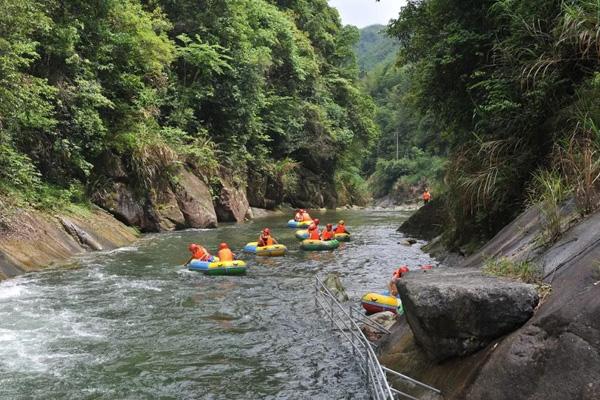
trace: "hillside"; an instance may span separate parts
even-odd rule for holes
[[[385,25],[371,25],[360,30],[360,38],[356,47],[357,61],[361,74],[370,71],[378,65],[384,63],[389,63],[393,61],[399,48],[397,41],[384,34]]]

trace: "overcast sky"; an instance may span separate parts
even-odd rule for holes
[[[370,25],[377,24],[386,24],[391,19],[397,17],[401,6],[406,2],[403,0],[382,0],[378,2],[375,0],[329,0],[330,5],[337,8],[344,24],[354,25],[360,28]]]

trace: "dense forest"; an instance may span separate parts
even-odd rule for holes
[[[309,206],[326,206],[365,201],[368,195],[358,169],[378,133],[373,121],[374,105],[358,88],[358,72],[354,52],[359,30],[341,24],[338,13],[323,0],[247,0],[215,1],[163,0],[149,1],[129,0],[65,1],[43,0],[0,0],[2,11],[0,18],[0,205],[6,209],[16,204],[53,209],[69,202],[99,201],[119,183],[126,184],[140,201],[154,201],[163,186],[175,183],[182,168],[191,171],[218,191],[218,178],[225,175],[243,184],[267,187],[276,201]]]
[[[0,16],[0,210],[23,205],[53,209],[75,202],[100,204],[122,186],[141,204],[160,203],[161,188],[180,184],[182,169],[200,177],[217,197],[225,178],[247,191],[251,205],[269,207],[284,203],[309,207],[366,204],[370,197],[414,198],[424,186],[433,187],[434,198],[444,198],[447,220],[441,221],[451,246],[474,245],[490,237],[529,204],[542,201],[552,238],[562,228],[556,224],[557,204],[571,195],[582,215],[598,207],[600,177],[600,101],[600,5],[592,0],[490,0],[474,2],[453,0],[410,0],[388,27],[374,26],[362,30],[342,25],[338,13],[323,0],[245,0],[192,2],[187,0],[117,1],[0,0],[3,12]]]
[[[561,230],[558,204],[572,196],[582,216],[598,207],[600,189],[600,35],[600,5],[596,0],[538,1],[510,0],[467,1],[459,0],[410,0],[386,31],[400,43],[397,65],[402,98],[394,104],[411,104],[401,112],[409,114],[403,120],[416,140],[447,148],[449,159],[445,171],[445,195],[448,218],[444,223],[448,242],[456,246],[475,244],[488,238],[513,218],[528,204],[539,203],[545,216],[549,238],[556,237]]]
[[[374,25],[361,29],[359,42],[356,48],[358,64],[361,68],[361,87],[372,98],[376,105],[375,121],[379,128],[380,134],[371,152],[363,162],[362,171],[365,176],[370,176],[369,185],[371,192],[376,199],[389,198],[391,203],[412,202],[418,198],[424,188],[429,187],[438,194],[442,189],[442,185],[447,148],[446,141],[438,134],[441,130],[435,126],[436,121],[426,111],[422,112],[416,106],[411,95],[412,83],[411,66],[398,66],[396,62],[399,49],[399,41],[387,34],[385,25]]]

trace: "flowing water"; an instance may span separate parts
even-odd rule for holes
[[[88,254],[78,259],[79,268],[52,270],[32,274],[0,283],[0,399],[363,399],[368,397],[360,371],[343,341],[333,333],[315,310],[313,296],[314,276],[338,271],[351,299],[356,302],[367,291],[384,289],[394,267],[401,263],[415,266],[433,262],[416,246],[410,247],[399,244],[402,238],[395,230],[407,213],[387,211],[324,212],[319,218],[324,222],[344,218],[354,239],[333,252],[302,252],[293,236],[294,230],[285,227],[286,217],[263,219],[240,225],[227,224],[215,230],[194,230],[145,236],[132,246],[113,251]],[[270,226],[274,235],[291,250],[285,258],[257,258],[243,255],[249,266],[248,275],[239,277],[208,277],[180,266],[187,258],[187,245],[191,242],[201,243],[211,250],[224,240],[235,250],[256,239],[263,226]]]

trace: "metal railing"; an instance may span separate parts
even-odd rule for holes
[[[332,328],[336,327],[339,331],[351,345],[353,354],[357,359],[358,364],[366,380],[371,396],[378,400],[394,400],[398,398],[404,398],[414,400],[420,400],[412,395],[391,387],[387,378],[388,373],[412,385],[420,387],[441,395],[441,391],[398,372],[381,365],[374,350],[375,345],[369,341],[358,324],[362,323],[371,327],[375,333],[387,334],[391,333],[385,327],[364,316],[362,312],[355,310],[351,305],[346,309],[323,283],[320,278],[316,275],[315,288],[315,306],[319,309],[330,319]]]

